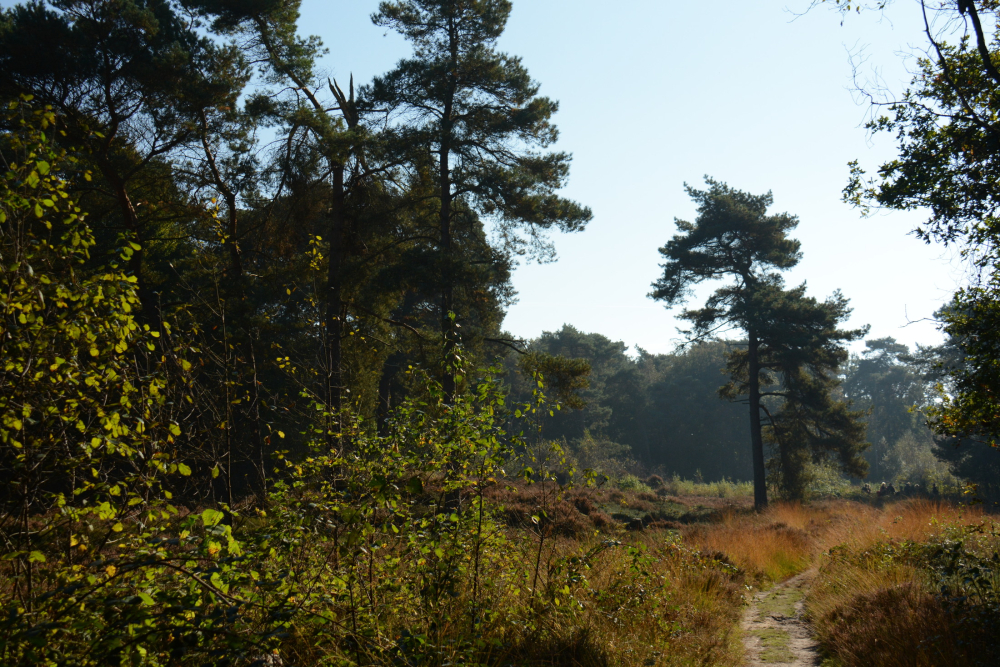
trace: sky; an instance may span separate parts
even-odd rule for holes
[[[938,344],[942,339],[932,315],[963,281],[964,269],[951,250],[921,242],[908,233],[923,219],[922,213],[883,213],[867,218],[840,200],[852,159],[871,170],[895,155],[891,138],[871,137],[862,126],[869,108],[856,102],[849,54],[863,48],[867,59],[860,72],[868,78],[875,72],[890,90],[902,91],[914,63],[901,56],[922,44],[920,14],[914,3],[901,1],[889,16],[851,16],[841,25],[840,16],[822,7],[797,18],[809,0],[733,0],[711,3],[652,0],[514,0],[511,18],[498,48],[521,58],[544,95],[559,101],[557,149],[573,153],[571,176],[563,194],[592,208],[595,217],[585,232],[552,237],[559,257],[553,264],[521,263],[513,277],[518,296],[503,325],[516,337],[531,338],[569,324],[654,353],[668,353],[682,340],[675,314],[646,296],[660,271],[658,249],[675,233],[674,218],[694,220],[695,211],[683,183],[699,187],[705,174],[752,193],[774,192],[773,211],[794,213],[802,221],[794,234],[802,243],[803,261],[786,275],[789,285],[807,281],[809,294],[823,299],[839,288],[855,308],[849,327],[871,326],[870,338],[891,336],[907,344]],[[303,0],[300,32],[321,36],[329,51],[322,66],[342,82],[353,74],[358,84],[386,71],[410,51],[405,40],[369,22],[378,3],[372,0]],[[715,286],[699,287],[690,303],[696,306]]]

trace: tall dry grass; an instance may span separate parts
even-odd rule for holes
[[[722,553],[736,565],[771,581],[779,581],[811,566],[824,552],[839,546],[860,551],[880,541],[893,540],[925,541],[953,526],[983,523],[984,514],[981,508],[957,506],[946,502],[918,499],[909,499],[879,507],[857,502],[840,500],[819,502],[806,505],[799,503],[775,503],[762,513],[752,514],[728,510],[717,523],[693,525],[682,529],[683,540],[704,550]]]
[[[752,482],[735,482],[727,479],[711,482],[701,482],[683,479],[675,476],[662,482],[662,488],[670,495],[681,497],[712,497],[732,499],[737,498],[753,498],[753,487]]]
[[[935,543],[964,533],[974,526],[980,535],[996,537],[997,523],[977,507],[966,507],[927,500],[908,500],[890,504],[880,509],[853,504],[832,521],[824,539],[825,552],[819,558],[819,572],[807,601],[807,609],[824,649],[844,667],[876,665],[907,667],[991,664],[984,648],[982,630],[941,596],[927,563],[921,560],[921,543]]]
[[[805,506],[798,503],[779,503],[758,514],[732,511],[724,512],[719,522],[686,527],[681,531],[684,541],[704,551],[723,554],[727,560],[745,571],[758,584],[762,585],[779,581],[808,568],[821,549],[824,539],[840,509],[830,505]]]

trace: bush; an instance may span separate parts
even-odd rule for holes
[[[615,484],[619,490],[640,493],[651,493],[652,489],[644,483],[636,476],[631,474],[627,474],[619,478],[615,483]]]

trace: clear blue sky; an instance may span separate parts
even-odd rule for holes
[[[821,298],[840,288],[855,307],[851,326],[871,324],[871,337],[892,336],[908,344],[941,342],[941,335],[931,322],[906,323],[931,317],[964,277],[961,266],[941,246],[926,246],[908,234],[922,215],[884,214],[867,220],[839,200],[852,158],[871,168],[893,155],[893,144],[885,138],[873,144],[861,126],[867,109],[854,103],[848,49],[868,44],[867,73],[876,65],[888,86],[900,90],[909,77],[899,52],[921,44],[919,14],[913,3],[901,3],[888,21],[873,15],[849,18],[843,28],[837,15],[823,8],[793,21],[809,0],[701,2],[562,0],[514,0],[514,11],[500,47],[521,57],[545,95],[560,101],[558,148],[575,154],[567,195],[592,207],[596,217],[584,233],[556,237],[557,263],[520,265],[513,277],[519,296],[504,324],[516,336],[533,337],[567,323],[655,352],[668,352],[678,340],[673,314],[645,296],[658,273],[658,249],[674,232],[673,217],[693,219],[694,210],[682,183],[699,184],[706,173],[748,192],[774,192],[775,209],[798,214],[804,259],[788,277],[789,283],[808,282],[810,293]],[[330,51],[323,65],[340,80],[353,73],[360,83],[386,70],[409,52],[405,41],[372,25],[367,17],[378,7],[375,0],[304,0],[301,31],[321,36]]]

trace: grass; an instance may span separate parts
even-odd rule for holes
[[[1000,566],[989,558],[1000,548],[997,522],[979,508],[923,499],[911,499],[875,505],[837,499],[809,504],[777,504],[758,515],[736,510],[724,511],[716,522],[682,527],[683,541],[740,568],[749,582],[763,588],[816,565],[821,570],[806,600],[806,610],[832,666],[990,665],[1000,660],[993,636],[1000,631]],[[791,616],[803,592],[793,589],[762,599],[759,614]],[[788,659],[787,634],[768,630],[762,659],[779,662]],[[951,599],[940,594],[942,581],[951,585]],[[940,574],[946,567],[959,568],[943,581]],[[941,549],[952,549],[953,556],[940,556]],[[978,589],[970,591],[970,571]]]
[[[760,583],[767,584],[783,580],[807,568],[819,549],[815,534],[824,524],[825,512],[807,509],[800,505],[777,504],[758,515],[734,511],[726,511],[716,523],[695,525],[681,529],[684,540],[706,551],[724,554],[729,561],[746,571]]]
[[[770,628],[760,630],[755,633],[761,640],[762,649],[759,655],[760,659],[765,662],[782,663],[794,661],[795,657],[789,649],[790,638],[784,630]]]
[[[942,595],[940,572],[949,565],[946,560],[934,561],[934,554],[949,546],[967,562],[1000,547],[995,520],[983,514],[981,510],[925,500],[912,500],[888,505],[882,511],[850,505],[850,519],[841,522],[835,531],[837,545],[820,558],[820,571],[807,601],[807,612],[832,663],[847,667],[867,665],[904,666],[937,666],[995,664],[998,658],[992,637],[999,628],[995,612],[996,599],[984,599],[975,604],[953,604],[961,592],[961,581],[950,594]],[[997,564],[992,571],[996,579]]]
[[[658,488],[663,488],[668,495],[684,497],[706,497],[732,499],[742,498],[747,499],[753,497],[753,486],[751,482],[734,482],[727,479],[713,482],[702,482],[687,480],[675,476],[670,479],[661,481],[660,485],[650,484],[648,480],[646,484]]]
[[[761,618],[772,616],[795,617],[795,605],[803,599],[804,595],[799,589],[784,589],[770,594],[758,603],[758,613]]]

